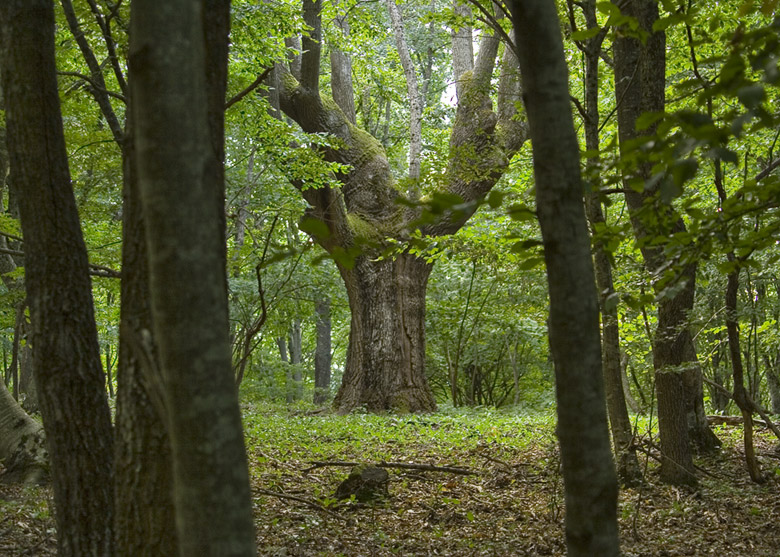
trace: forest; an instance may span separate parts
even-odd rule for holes
[[[780,116],[780,23],[776,0],[383,0],[0,0],[0,454],[0,555],[119,556],[362,556],[366,555],[774,556],[780,554]]]

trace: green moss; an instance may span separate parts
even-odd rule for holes
[[[369,222],[355,213],[347,213],[347,221],[355,236],[371,240],[378,240],[382,239],[382,234],[379,227],[374,224]]]

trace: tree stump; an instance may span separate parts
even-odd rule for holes
[[[356,500],[364,503],[374,501],[388,496],[388,486],[389,474],[385,469],[370,465],[360,465],[352,468],[348,477],[338,487],[335,494],[336,498],[341,500],[349,498],[354,495]]]

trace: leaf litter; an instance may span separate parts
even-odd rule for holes
[[[413,416],[302,416],[279,411],[249,409],[244,412],[259,555],[272,557],[417,555],[424,556],[565,556],[563,486],[553,421],[497,413]],[[739,427],[721,426],[717,431],[725,445],[718,454],[697,459],[700,483],[696,490],[669,487],[658,482],[657,464],[645,455],[646,481],[640,487],[621,490],[618,512],[622,554],[627,557],[717,556],[721,557],[780,556],[780,455],[776,440],[764,429],[756,433],[756,449],[768,481],[761,485],[752,484],[745,470]],[[56,555],[56,533],[50,488],[0,485],[0,556]],[[312,466],[313,462],[405,463],[420,466],[390,468],[389,495],[369,504],[335,499],[334,492],[350,471],[347,466]],[[468,468],[477,474],[467,475],[418,469],[428,467]]]

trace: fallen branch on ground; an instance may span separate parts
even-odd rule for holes
[[[347,520],[346,518],[326,508],[319,502],[292,495],[258,488],[255,488],[254,491],[261,494],[276,497],[282,499],[297,501],[317,510],[323,512],[340,520]]]
[[[465,468],[450,466],[439,466],[427,464],[392,462],[383,462],[385,461],[373,465],[382,468],[387,468],[411,470],[422,471],[428,471],[450,473],[460,475],[479,475],[476,471]],[[311,461],[312,466],[303,470],[304,474],[318,468],[335,466],[344,467],[353,467],[362,464],[355,462],[329,461]]]

